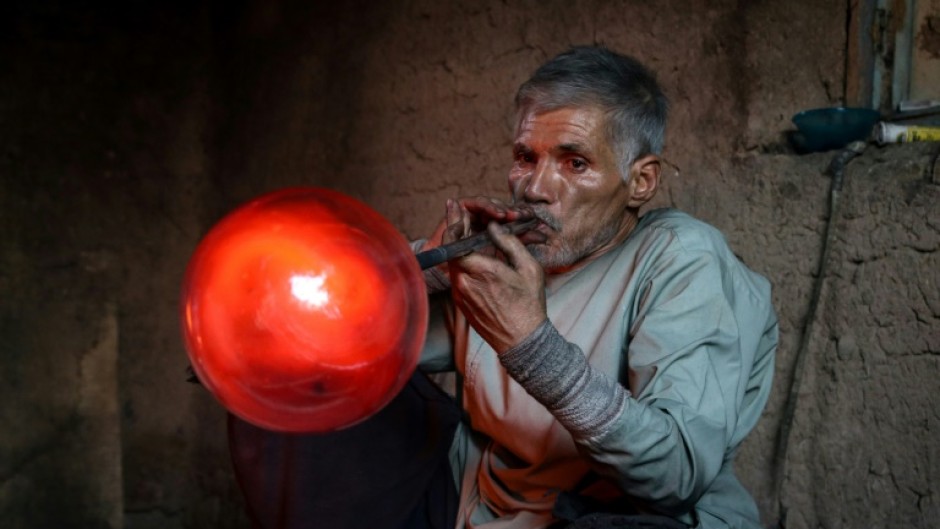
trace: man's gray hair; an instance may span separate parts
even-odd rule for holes
[[[628,178],[631,164],[640,157],[651,153],[660,154],[663,149],[668,103],[652,72],[633,58],[615,53],[603,47],[580,46],[571,48],[543,65],[518,90],[515,100],[518,116],[517,126],[526,115],[571,107],[599,107],[607,116],[608,137],[620,162],[621,175],[624,179]]]

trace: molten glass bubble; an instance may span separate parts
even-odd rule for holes
[[[405,240],[390,223],[363,203],[336,192],[315,188],[290,188],[262,196],[229,213],[202,239],[189,263],[182,291],[181,316],[185,342],[192,365],[203,385],[232,413],[259,427],[282,432],[325,432],[353,425],[378,411],[399,392],[416,367],[427,324],[426,288],[417,261]]]

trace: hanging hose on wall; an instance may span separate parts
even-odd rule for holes
[[[786,475],[786,457],[805,364],[810,340],[813,332],[822,289],[827,273],[830,249],[835,230],[834,221],[838,212],[846,164],[864,152],[867,145],[865,141],[856,141],[843,148],[831,161],[825,172],[831,176],[828,219],[825,227],[820,256],[809,305],[795,358],[792,377],[778,433],[776,450],[773,462],[774,478],[779,504],[779,527],[786,527],[787,503],[782,491],[782,482]]]

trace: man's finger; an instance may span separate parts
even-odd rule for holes
[[[466,236],[468,229],[468,219],[460,205],[454,199],[448,199],[446,203],[446,211],[445,216],[447,225],[443,235],[443,242],[448,243],[456,241]]]
[[[522,219],[531,218],[533,215],[529,208],[509,204],[500,199],[491,197],[481,196],[464,198],[459,201],[462,206],[467,209],[475,220],[475,224],[481,227],[485,226],[489,221],[494,220],[502,222],[509,222]]]
[[[505,203],[498,199],[484,196],[479,196],[459,200],[461,205],[473,213],[483,213],[492,218],[504,218],[509,208]]]
[[[533,260],[523,244],[516,236],[508,232],[506,228],[496,223],[491,222],[487,227],[488,233],[493,245],[507,257],[508,263],[512,268],[516,268],[525,263]]]

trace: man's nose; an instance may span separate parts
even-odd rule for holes
[[[523,194],[525,201],[531,203],[552,203],[554,195],[554,185],[555,173],[550,163],[541,160],[535,167],[531,175],[525,183]]]

